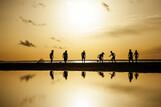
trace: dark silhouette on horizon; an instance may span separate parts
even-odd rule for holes
[[[131,49],[129,49],[128,57],[129,61],[130,64],[132,62],[133,64],[133,53]]]
[[[54,55],[54,50],[51,50],[51,52],[49,56],[50,56],[50,61],[52,64]]]
[[[132,82],[133,78],[133,72],[129,72],[128,74],[129,82]]]
[[[103,63],[104,57],[104,52],[102,52],[102,53],[98,55],[98,58],[101,63]]]
[[[98,72],[99,75],[103,78],[104,78],[104,73],[102,72]]]
[[[139,72],[138,74],[136,71],[134,75],[136,80],[137,80],[139,76]]]
[[[113,62],[117,62],[116,61],[115,59],[116,55],[114,52],[110,51],[110,53],[109,57],[111,57],[112,64]]]
[[[64,71],[63,74],[63,76],[67,81],[68,77],[68,71]]]
[[[68,54],[66,49],[65,52],[63,54],[63,58],[65,63],[67,63],[68,58]]]
[[[139,54],[137,50],[136,49],[134,53],[135,59],[136,64],[138,61]]]
[[[113,71],[110,75],[112,76],[109,78],[113,79],[114,76],[115,78],[116,73],[114,72]]]
[[[81,75],[84,79],[86,77],[86,73],[87,72],[83,71],[82,70]]]
[[[81,54],[82,59],[82,63],[85,63],[86,56],[86,52],[84,50]]]
[[[51,79],[55,80],[54,79],[54,73],[51,69],[50,74]]]

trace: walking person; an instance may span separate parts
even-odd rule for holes
[[[133,53],[131,49],[129,49],[128,57],[129,61],[129,63],[132,62],[133,64]]]
[[[63,58],[65,63],[67,63],[68,57],[67,49],[63,54]]]
[[[51,50],[51,52],[49,56],[50,58],[50,62],[52,63],[53,62],[54,54],[54,50]]]
[[[82,59],[82,63],[85,63],[86,56],[86,52],[84,50],[81,54]]]
[[[137,50],[136,49],[134,53],[135,59],[136,64],[138,61],[139,54]]]
[[[110,51],[110,53],[111,53],[109,57],[111,57],[111,59],[112,63],[117,61],[115,59],[116,56],[114,52]]]

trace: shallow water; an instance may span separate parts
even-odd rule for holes
[[[74,71],[68,72],[68,79],[66,80],[63,76],[63,71],[54,71],[54,81],[51,77],[49,71],[0,71],[0,107],[130,107],[161,107],[161,74],[140,74],[137,80],[134,78],[130,83],[128,77],[128,73],[116,73],[116,75],[112,80],[108,72],[104,73],[104,79],[96,72],[86,72],[86,76],[87,77],[83,78],[80,71]]]

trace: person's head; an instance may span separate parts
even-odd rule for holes
[[[64,51],[67,53],[67,50]]]
[[[51,50],[52,54],[54,51],[55,50]]]
[[[111,50],[110,53],[113,53]]]
[[[129,53],[130,52],[133,50],[129,49]]]

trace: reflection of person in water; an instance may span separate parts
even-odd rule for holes
[[[129,72],[128,74],[129,82],[132,82],[133,76],[133,72]]]
[[[84,50],[81,54],[82,59],[82,63],[85,63],[86,56],[86,52]]]
[[[99,75],[103,78],[104,78],[104,73],[102,72],[98,72]]]
[[[135,75],[135,79],[138,79],[139,75],[139,73],[135,72],[134,77]]]
[[[49,56],[50,56],[50,60],[52,64],[53,61],[54,53],[54,50],[51,50],[51,52]]]
[[[51,79],[55,80],[54,79],[54,73],[51,69],[50,74]]]
[[[102,52],[102,53],[98,55],[98,57],[99,61],[103,63],[104,57],[104,52]]]
[[[68,71],[64,71],[63,73],[63,77],[67,80],[68,76]]]
[[[115,72],[113,72],[109,75],[111,75],[111,79],[116,75]]]
[[[86,72],[82,71],[81,75],[82,75],[83,78],[85,78],[86,74]]]
[[[114,52],[110,51],[110,56],[108,57],[111,57],[111,61],[114,62],[116,62],[115,58],[116,56]]]

